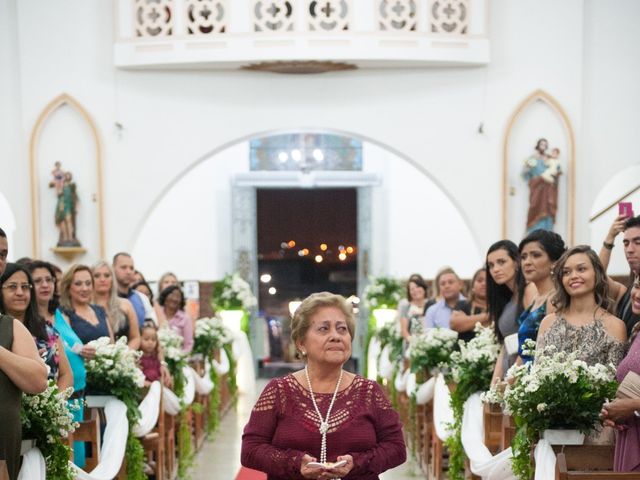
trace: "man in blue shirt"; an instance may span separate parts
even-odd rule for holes
[[[432,328],[438,327],[445,328],[450,328],[450,320],[452,312],[456,309],[458,302],[465,299],[461,294],[462,284],[458,276],[452,268],[443,268],[437,275],[435,280],[441,298],[427,310],[425,322],[425,328]]]
[[[135,271],[134,266],[133,259],[130,254],[123,252],[119,252],[113,258],[113,268],[117,285],[119,297],[128,299],[132,304],[138,320],[139,326],[143,326],[145,319],[152,319],[157,326],[157,316],[147,297],[143,294],[135,290],[130,287],[134,281],[134,275]]]

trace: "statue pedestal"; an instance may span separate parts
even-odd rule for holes
[[[75,257],[83,254],[87,252],[85,248],[77,246],[79,247],[55,247],[50,250],[60,256],[69,262],[72,262]]]

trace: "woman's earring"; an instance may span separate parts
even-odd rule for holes
[[[305,351],[301,351],[301,354],[304,356],[308,355],[307,354],[307,352]]]

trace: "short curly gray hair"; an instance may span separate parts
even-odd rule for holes
[[[303,340],[311,325],[311,317],[317,313],[321,308],[328,307],[333,307],[337,308],[344,314],[346,321],[348,330],[352,340],[355,334],[355,318],[352,307],[343,296],[327,292],[321,292],[312,294],[304,299],[294,314],[292,321],[291,339],[297,347],[297,342]]]

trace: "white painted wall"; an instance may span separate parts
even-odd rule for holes
[[[507,119],[517,104],[532,91],[541,87],[560,101],[573,123],[578,144],[577,242],[589,241],[588,213],[599,188],[619,170],[636,163],[640,93],[634,87],[640,78],[639,32],[632,21],[640,16],[640,2],[622,0],[614,5],[605,0],[528,0],[524,1],[495,0],[490,7],[492,58],[489,68],[388,71],[358,71],[312,76],[283,76],[245,72],[119,72],[112,67],[113,3],[81,0],[0,0],[0,35],[10,37],[0,48],[0,87],[11,95],[9,111],[0,110],[0,122],[12,133],[0,147],[3,172],[12,158],[17,161],[10,180],[0,176],[0,189],[10,201],[18,222],[14,254],[30,254],[26,143],[37,116],[49,100],[64,91],[72,95],[84,105],[97,122],[104,143],[107,253],[145,248],[137,238],[162,193],[199,158],[261,132],[302,128],[327,128],[356,134],[386,145],[417,164],[433,178],[460,207],[481,253],[500,236],[501,170],[502,141]],[[185,196],[180,211],[189,225],[196,225],[198,217]],[[403,270],[413,260],[414,251],[387,256]],[[390,163],[390,177],[404,160],[398,157]],[[484,135],[477,134],[478,123],[484,122]],[[119,121],[125,128],[118,134],[114,123]],[[395,210],[401,224],[404,211]]]

